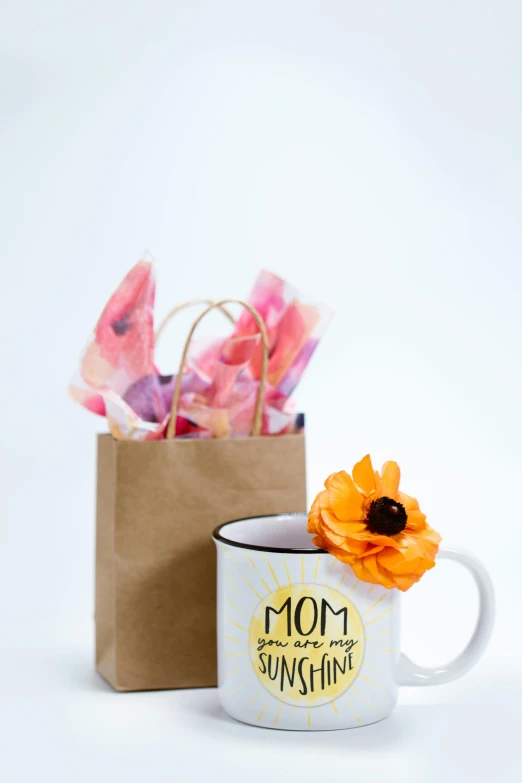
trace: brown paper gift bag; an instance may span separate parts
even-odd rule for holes
[[[173,438],[180,391],[182,370],[194,330],[206,313],[235,299],[210,305],[196,320],[186,341],[172,403],[172,413],[166,440],[138,442],[114,439],[111,435],[98,435],[96,567],[96,669],[117,691],[127,691],[215,686],[217,682],[216,661],[216,555],[210,532],[219,524],[233,519],[305,510],[306,506],[305,448],[303,435],[259,436],[268,350],[265,326],[259,314],[245,303],[259,325],[265,350],[263,367],[251,438],[195,440]]]

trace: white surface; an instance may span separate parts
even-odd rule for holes
[[[198,783],[202,780],[263,783],[267,780],[310,783],[325,778],[356,783],[372,783],[381,779],[391,783],[416,780],[425,783],[456,780],[465,783],[519,782],[521,769],[519,754],[521,678],[519,668],[483,666],[456,683],[432,689],[402,688],[398,707],[389,719],[368,727],[334,732],[298,733],[260,729],[234,721],[221,712],[215,690],[160,692],[117,695],[90,670],[91,659],[86,649],[58,647],[35,656],[5,662],[1,673],[3,708],[9,717],[2,730],[2,782],[53,781],[140,783],[146,779],[160,783]]]
[[[176,765],[190,763],[214,776],[276,780],[293,767],[311,780],[313,762],[326,763],[333,747],[333,777],[360,782],[386,772],[387,782],[423,769],[424,779],[518,781],[522,775],[517,731],[520,720],[520,595],[522,435],[521,213],[522,209],[520,0],[359,1],[347,0],[266,0],[262,3],[191,0],[6,1],[0,30],[2,99],[0,213],[3,217],[0,474],[2,478],[1,665],[2,780],[31,783],[43,772],[54,781],[176,779]],[[94,436],[104,425],[65,399],[65,387],[104,300],[147,245],[159,259],[158,315],[189,296],[245,296],[259,267],[267,266],[336,308],[336,317],[298,392],[299,407],[307,412],[310,499],[331,471],[349,468],[369,450],[376,463],[395,458],[402,467],[404,490],[415,495],[446,542],[470,547],[485,562],[495,581],[499,610],[493,640],[478,668],[459,683],[402,695],[400,709],[390,722],[349,734],[292,736],[257,731],[217,718],[215,693],[114,695],[91,675],[93,588]],[[472,634],[476,598],[470,577],[441,562],[404,599],[404,649],[418,662],[433,666],[452,657]],[[161,342],[160,364],[172,368],[192,314],[184,314]]]

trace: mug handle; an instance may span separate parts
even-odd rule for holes
[[[421,667],[412,662],[407,656],[402,653],[400,659],[399,677],[401,685],[433,685],[446,683],[458,679],[470,670],[477,662],[482,655],[488,643],[493,629],[495,612],[495,599],[493,586],[490,576],[483,564],[471,553],[453,548],[439,549],[437,559],[444,559],[456,561],[465,567],[471,574],[477,586],[479,594],[479,613],[476,626],[470,641],[462,652],[454,659],[445,665],[438,667]]]

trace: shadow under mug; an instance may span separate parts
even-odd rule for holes
[[[483,565],[470,554],[441,547],[436,558],[455,560],[467,568],[478,586],[480,605],[478,621],[470,642],[455,660],[440,668],[419,667],[400,652],[400,591],[359,581],[350,566],[312,545],[306,529],[308,515],[299,513],[238,520],[218,526],[213,533],[218,555],[217,592],[218,676],[219,701],[227,714],[240,721],[262,727],[295,730],[334,730],[366,725],[388,717],[396,705],[399,685],[426,685],[444,683],[459,678],[475,664],[485,650],[494,623],[494,594],[491,580]]]

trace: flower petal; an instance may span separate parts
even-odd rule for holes
[[[372,554],[376,554],[385,548],[385,544],[381,543],[380,544],[376,544],[373,539],[367,542],[367,547],[362,556],[366,557],[367,556]]]
[[[323,547],[333,556],[340,561],[348,564],[353,566],[354,562],[359,562],[357,556],[334,547],[328,546]]]
[[[371,460],[370,455],[368,454],[354,466],[352,473],[353,480],[356,484],[358,488],[368,495],[376,490],[375,481],[375,476]]]
[[[406,530],[418,532],[426,527],[426,516],[419,510],[408,510],[407,515]]]
[[[364,559],[364,562],[369,571],[378,579],[380,584],[381,584],[389,589],[395,587],[393,577],[385,568],[381,567],[378,554],[376,554]]]
[[[308,517],[308,525],[307,529],[309,533],[320,534],[321,516],[321,510],[324,504],[328,502],[328,494],[326,490],[322,490],[316,497],[311,507]]]
[[[359,540],[367,541],[367,542],[380,547],[387,546],[392,547],[400,550],[404,545],[400,535],[392,536],[394,537],[372,533],[366,528],[360,532],[355,532],[350,534],[352,538]]]
[[[418,501],[414,498],[409,496],[401,491],[400,490],[398,499],[402,504],[407,511],[414,510],[419,510],[419,505]]]
[[[335,557],[343,562],[351,564],[359,559],[357,555],[346,551],[338,547],[327,538],[319,535],[312,538],[312,543],[322,549],[323,549],[331,554]]]
[[[377,555],[373,554],[366,557],[361,561],[370,577],[363,580],[365,581],[369,581],[375,584],[380,584],[389,589],[394,587],[395,585],[394,581],[391,575],[387,574],[385,570],[379,567],[377,559]],[[356,570],[354,566],[354,571]]]
[[[408,590],[412,585],[419,581],[421,575],[412,574],[404,575],[400,575],[394,574],[393,578],[395,582],[395,586],[401,591],[404,592]]]
[[[367,540],[368,536],[363,535],[366,528],[365,522],[341,522],[326,508],[322,508],[321,513],[321,522],[334,532],[339,535],[347,537],[355,537],[359,540]]]
[[[321,549],[327,550],[326,542],[324,540],[320,535],[315,535],[311,542],[314,546],[315,546]]]
[[[334,514],[338,520],[345,522],[362,520],[364,518],[363,503],[363,497],[357,489],[352,479],[346,471],[331,474],[327,479],[325,483],[328,493],[329,503]]]
[[[361,559],[356,559],[351,565],[354,572],[357,577],[360,581],[368,582],[376,584],[380,583],[373,575],[368,569],[365,564],[365,561]]]
[[[386,551],[379,553],[379,562],[388,570],[397,575],[405,575],[411,573],[416,573],[422,562],[422,558],[418,553],[416,549],[411,550],[406,553],[401,553],[396,550],[390,554]]]
[[[398,491],[400,479],[400,469],[396,462],[389,461],[384,464],[382,471],[382,496],[397,500],[398,498]]]
[[[355,554],[360,554],[364,552],[367,546],[367,541],[353,538],[347,530],[351,523],[341,523],[332,516],[328,511],[323,509],[321,515],[323,523],[321,531],[321,535],[330,541],[335,546],[351,552]]]
[[[410,536],[414,536],[423,549],[425,557],[429,557],[433,561],[438,551],[441,537],[438,533],[427,525],[426,524],[425,528],[414,533],[409,534]]]

